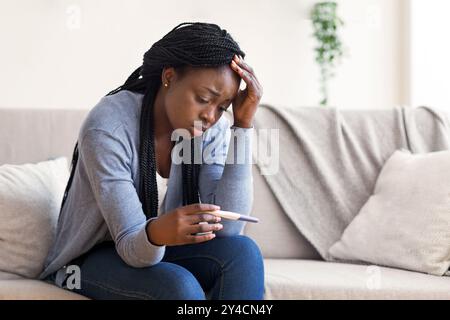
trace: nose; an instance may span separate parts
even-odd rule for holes
[[[214,124],[215,120],[215,109],[214,107],[210,107],[210,108],[203,110],[203,111],[200,116],[200,117],[203,122],[203,126],[205,130]]]

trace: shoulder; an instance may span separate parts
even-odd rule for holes
[[[205,131],[203,138],[203,152],[202,154],[204,163],[209,164],[218,163],[223,165],[227,156],[227,152],[231,135],[230,121],[226,115],[224,114],[212,127]]]
[[[83,123],[80,130],[80,136],[83,136],[87,132],[92,130],[103,131],[112,135],[120,128],[127,128],[134,130],[138,128],[139,124],[139,118],[143,95],[125,90],[123,90],[113,95],[102,97],[98,103],[91,109]]]

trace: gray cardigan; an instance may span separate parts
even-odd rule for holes
[[[139,124],[141,104],[143,95],[124,90],[113,95],[104,97],[99,102],[89,113],[80,130],[78,138],[79,156],[72,184],[59,218],[55,240],[46,260],[45,269],[39,278],[43,279],[90,249],[95,245],[104,241],[113,240],[119,255],[130,266],[139,268],[157,264],[164,256],[166,246],[156,246],[149,242],[145,227],[150,220],[145,217],[137,192],[139,184]],[[215,150],[203,155],[199,178],[200,202],[220,205],[222,210],[234,211],[243,214],[250,214],[253,197],[253,187],[251,163],[252,140],[253,128],[244,129],[231,126],[224,115],[216,124],[205,132],[201,138],[203,150]],[[181,164],[177,164],[172,161],[165,197],[159,209],[159,216],[182,205],[182,185]],[[217,237],[235,235],[241,233],[245,222],[222,220],[224,228],[216,233]],[[234,136],[244,137],[234,143]],[[237,156],[245,155],[236,164]]]

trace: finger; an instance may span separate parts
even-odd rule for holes
[[[233,59],[237,65],[244,69],[248,71],[252,74],[255,74],[254,69],[248,65],[248,64],[242,57],[238,57],[236,54]]]
[[[221,221],[221,218],[211,214],[204,213],[200,213],[198,214],[193,214],[188,216],[188,220],[187,220],[191,225],[196,224],[200,222],[217,222]]]
[[[239,74],[244,81],[245,81],[248,86],[255,86],[255,80],[253,79],[253,75],[248,71],[244,69],[237,65],[235,61],[234,60],[231,62],[231,66],[234,71]]]
[[[251,75],[253,79],[258,86],[260,86],[260,84],[255,72],[253,68],[240,56],[235,55],[234,58],[235,63],[240,67],[248,71]]]
[[[248,89],[249,93],[253,96],[259,98],[262,96],[262,88],[260,84],[255,79],[253,75],[248,72],[248,71],[241,68],[233,61],[232,60],[231,64],[234,71],[238,73],[247,85],[247,87],[244,91]]]
[[[218,206],[213,204],[199,203],[195,203],[197,204],[193,204],[181,207],[180,209],[184,211],[183,212],[189,215],[190,214],[196,214],[200,212],[219,210],[220,210],[220,206]]]
[[[214,239],[216,235],[213,233],[205,235],[195,235],[197,236],[190,235],[186,236],[186,239],[188,243],[199,243],[208,241]]]
[[[238,73],[244,80],[248,86],[255,88],[255,91],[259,91],[261,88],[259,81],[254,73],[252,73],[238,65],[235,63],[234,59],[231,63],[232,67],[232,69]],[[250,80],[250,82],[246,79],[246,78]]]
[[[215,224],[202,223],[204,224],[199,224],[190,226],[187,228],[186,229],[188,234],[202,233],[216,231],[223,229],[223,225],[219,223]]]

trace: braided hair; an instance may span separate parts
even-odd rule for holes
[[[143,64],[130,75],[123,85],[106,94],[111,95],[123,90],[127,90],[143,94],[140,123],[139,176],[140,174],[139,195],[145,215],[149,218],[158,216],[158,193],[156,177],[156,162],[154,140],[154,130],[153,107],[156,95],[161,85],[161,75],[164,68],[173,67],[180,76],[184,75],[188,67],[217,67],[229,64],[235,54],[245,57],[245,53],[240,48],[227,31],[215,24],[196,22],[187,22],[179,24],[160,40],[153,44],[151,48],[144,54]],[[199,203],[198,184],[199,164],[182,162],[183,205]],[[71,174],[65,191],[61,208],[64,204],[73,178],[78,156],[78,142],[73,153]],[[193,155],[195,148],[193,139],[191,139],[191,159],[194,159]]]

